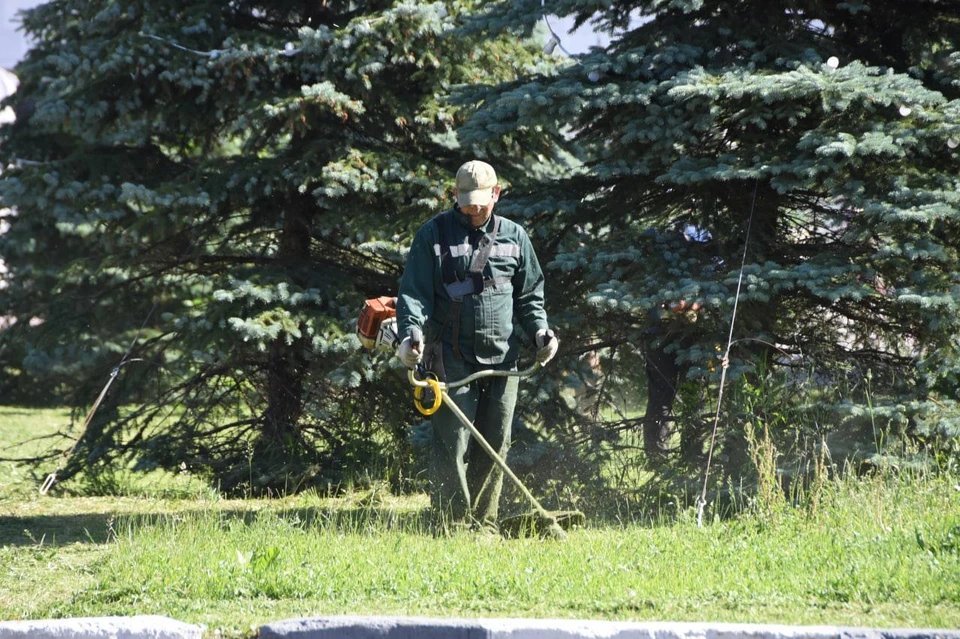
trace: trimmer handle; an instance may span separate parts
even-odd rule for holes
[[[556,340],[556,335],[553,329],[548,328],[543,331],[543,343],[541,344],[537,343],[536,345],[539,349],[549,344],[551,341]]]
[[[521,378],[529,376],[536,372],[541,366],[538,362],[534,362],[529,368],[523,370],[511,371],[485,370],[479,371],[455,382],[439,383],[443,389],[450,390],[464,386],[471,383],[476,380],[488,377],[517,377]],[[415,371],[412,369],[408,371],[408,379],[413,386],[418,387],[427,387],[431,385],[426,381],[423,381],[426,373],[422,369],[422,365]]]
[[[421,329],[418,326],[410,330],[410,342],[411,348],[415,353],[422,354],[423,352],[423,337]],[[422,360],[422,355],[418,355],[417,362],[415,368],[421,377],[425,377],[425,366]],[[413,369],[410,369],[410,379],[414,380]]]

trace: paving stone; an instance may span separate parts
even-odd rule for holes
[[[264,625],[260,630],[259,639],[960,639],[960,630],[938,629],[881,629],[852,627],[743,624],[644,622],[621,622],[574,620],[504,619],[450,619],[344,616],[284,620]]]
[[[202,639],[202,627],[159,616],[134,616],[132,617],[101,617],[0,622],[0,639]]]

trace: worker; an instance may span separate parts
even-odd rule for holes
[[[399,345],[398,356],[406,367],[413,368],[421,362],[442,381],[455,382],[481,370],[516,371],[521,341],[516,325],[537,345],[536,359],[544,365],[557,353],[558,341],[548,325],[544,304],[544,276],[526,231],[519,225],[492,212],[502,192],[493,166],[475,159],[462,165],[455,176],[455,207],[429,220],[415,235],[402,275],[397,303]],[[470,433],[445,405],[433,417],[430,467],[431,505],[443,523],[496,533],[497,518],[503,479],[502,471],[480,446],[471,443]],[[504,460],[508,454],[519,378],[495,376],[479,380],[454,390],[451,398]]]
[[[648,393],[645,413],[643,419],[644,450],[649,458],[657,458],[670,452],[670,440],[674,430],[670,425],[674,421],[673,407],[679,389],[691,367],[690,363],[682,359],[682,354],[691,344],[691,325],[696,322],[701,308],[699,302],[681,302],[663,303],[660,308],[652,310],[648,315],[650,319],[643,345],[643,351]]]
[[[699,301],[679,299],[663,302],[649,311],[644,339],[642,344],[648,391],[646,410],[642,422],[645,454],[653,461],[672,451],[670,440],[675,430],[672,425],[675,421],[673,407],[680,387],[686,379],[692,365],[686,353],[702,335],[703,328],[697,324],[703,308]],[[712,256],[705,251],[713,238],[708,230],[681,219],[663,233],[652,229],[644,235],[654,240],[657,253],[661,255],[682,255],[683,259],[710,260]],[[695,442],[697,433],[689,432],[685,438],[681,432],[681,452],[685,454],[694,452],[684,449],[684,442]]]

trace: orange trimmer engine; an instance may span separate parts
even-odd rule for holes
[[[360,314],[357,324],[357,335],[365,349],[372,350],[378,347],[389,349],[395,348],[398,341],[396,313],[396,297],[379,297],[366,300]]]

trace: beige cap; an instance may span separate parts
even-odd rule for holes
[[[493,196],[493,189],[497,184],[497,176],[492,166],[482,161],[474,160],[463,164],[457,172],[455,185],[458,193],[457,202],[461,207],[477,205],[482,206],[488,205]]]

